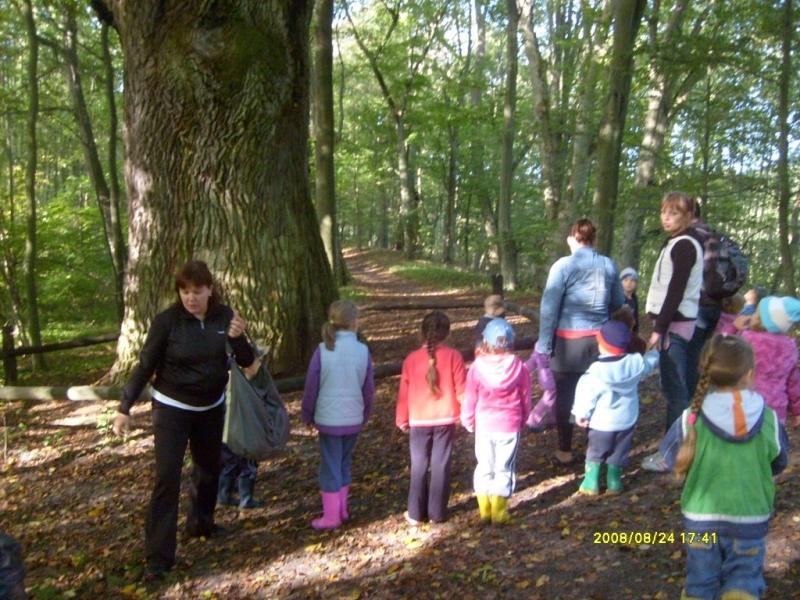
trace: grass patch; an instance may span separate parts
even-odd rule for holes
[[[444,265],[420,261],[408,262],[388,267],[388,271],[399,277],[430,286],[439,288],[445,291],[463,290],[491,292],[491,283],[487,274],[468,272]]]
[[[46,369],[42,370],[33,369],[33,360],[30,356],[17,358],[18,370],[18,386],[64,386],[87,385],[96,381],[109,370],[115,359],[116,343],[110,342],[92,346],[59,351],[45,354]]]

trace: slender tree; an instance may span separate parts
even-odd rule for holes
[[[792,0],[784,0],[781,38],[782,46],[779,85],[779,152],[777,169],[778,173],[779,199],[778,205],[779,219],[779,236],[783,292],[794,297],[797,293],[793,256],[790,239],[789,217],[790,203],[792,194],[789,175],[790,102],[790,94],[792,83],[792,53],[794,29]]]
[[[37,215],[36,179],[38,160],[38,146],[37,127],[39,115],[39,75],[38,70],[39,42],[32,0],[25,0],[23,7],[27,34],[28,50],[27,76],[28,84],[27,143],[27,159],[25,171],[26,213],[26,240],[24,258],[24,273],[28,332],[31,344],[35,346],[41,346],[41,336],[36,278],[37,246]],[[43,354],[34,354],[34,363],[37,368],[46,368]]]

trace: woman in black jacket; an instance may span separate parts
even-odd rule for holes
[[[191,452],[193,466],[189,487],[190,503],[186,527],[188,535],[209,537],[219,530],[213,522],[221,464],[220,459],[225,407],[225,389],[228,382],[228,358],[226,343],[232,348],[238,365],[247,368],[254,360],[254,352],[243,334],[246,324],[236,311],[222,304],[208,266],[203,261],[189,261],[176,274],[175,288],[180,300],[156,316],[148,333],[138,364],[123,391],[113,431],[119,435],[130,426],[130,409],[154,374],[152,403],[155,455],[155,482],[148,510],[145,535],[147,565],[144,576],[148,579],[160,579],[174,565],[175,559],[181,471],[187,444]]]

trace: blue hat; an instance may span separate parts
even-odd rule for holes
[[[489,345],[498,348],[506,348],[512,345],[514,340],[514,332],[512,327],[504,318],[495,318],[487,324],[483,332],[483,340]]]
[[[778,333],[787,333],[794,322],[800,321],[800,300],[792,297],[781,297],[769,296],[759,301],[758,306],[758,310],[761,322],[767,332]]]
[[[633,267],[629,267],[622,270],[620,274],[620,280],[623,280],[629,277],[633,278],[636,281],[638,281],[638,273]]]
[[[619,321],[607,321],[596,335],[600,349],[611,355],[620,355],[625,353],[631,341],[632,335],[630,328],[625,324]]]

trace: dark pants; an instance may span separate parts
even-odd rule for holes
[[[418,521],[432,520],[442,523],[446,518],[447,508],[450,492],[451,470],[451,455],[455,434],[455,424],[441,426],[427,427],[410,427],[409,439],[410,461],[410,483],[408,499],[408,513],[411,518]],[[430,468],[430,477],[427,475]]]
[[[258,464],[257,462],[246,458],[231,451],[229,447],[223,443],[221,447],[222,475],[233,480],[238,478],[256,480]]]
[[[574,426],[570,421],[571,413],[574,403],[577,384],[583,373],[579,372],[557,372],[553,372],[556,388],[555,414],[557,433],[558,431],[558,447],[561,452],[571,452],[572,444],[573,430]]]
[[[625,467],[628,462],[628,458],[632,442],[634,427],[631,427],[623,431],[615,432],[611,432],[589,429],[588,438],[588,446],[586,454],[586,460],[591,462],[604,463],[620,467]]]
[[[224,422],[224,403],[208,411],[189,411],[173,407],[154,401],[152,415],[154,431],[155,459],[155,482],[148,510],[145,535],[146,557],[149,565],[167,569],[171,568],[175,561],[179,499],[182,468],[187,445],[190,450],[193,464],[189,484],[189,508],[186,527],[189,535],[210,535],[214,527],[214,516],[220,471],[220,452]]]

